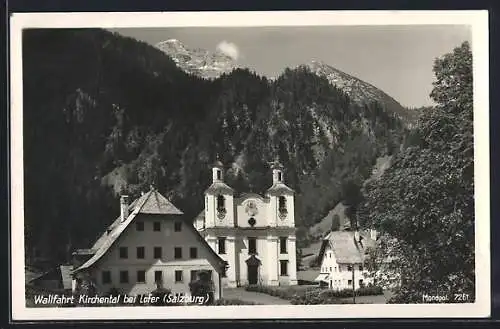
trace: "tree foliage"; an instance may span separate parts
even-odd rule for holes
[[[364,207],[369,210],[369,222],[387,234],[381,241],[383,254],[377,257],[382,273],[384,269],[390,272],[399,271],[398,286],[394,302],[422,302],[422,294],[439,294],[466,293],[473,297],[475,291],[474,260],[474,208],[472,90],[472,55],[468,43],[464,43],[451,53],[437,59],[434,66],[436,78],[431,96],[438,105],[432,110],[426,111],[420,119],[415,133],[417,138],[404,151],[397,155],[392,165],[379,180],[367,187],[366,203]]]

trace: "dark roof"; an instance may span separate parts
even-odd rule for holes
[[[219,160],[217,160],[213,165],[213,167],[222,168],[224,167],[223,163]]]
[[[365,259],[365,253],[368,248],[372,248],[376,246],[376,242],[370,238],[369,234],[360,231],[360,235],[362,238],[362,243],[355,242],[355,232],[343,231],[331,231],[323,240],[319,255],[321,260],[328,245],[332,248],[338,263],[347,264],[352,264],[363,263]]]
[[[182,215],[183,213],[178,209],[155,189],[151,189],[150,191],[134,201],[129,207],[129,216],[122,223],[120,216],[114,221],[94,244],[92,248],[95,252],[95,253],[92,257],[79,267],[73,271],[75,273],[89,268],[95,264],[109,249],[113,244],[121,235],[138,214],[172,215]],[[224,262],[199,234],[193,225],[185,225],[193,231],[199,240],[201,242],[210,250],[220,264]]]
[[[233,194],[234,192],[234,190],[226,184],[225,183],[220,181],[215,181],[217,182],[213,182],[211,186],[204,192],[207,193],[214,193],[223,192],[229,194]]]
[[[281,194],[293,194],[295,193],[294,190],[284,184],[285,183],[278,182],[276,183],[275,183],[268,189],[266,193],[270,195]]]
[[[163,196],[157,191],[153,189],[149,192],[143,195],[141,198],[145,198],[145,201],[140,210],[139,213],[148,214],[175,215],[181,215],[184,213],[177,208],[167,199]]]

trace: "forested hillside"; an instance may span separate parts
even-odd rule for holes
[[[146,44],[101,30],[26,30],[23,37],[25,202],[26,249],[29,253],[35,248],[56,261],[64,260],[71,249],[87,247],[102,229],[119,214],[117,193],[127,193],[134,198],[153,184],[186,213],[187,220],[193,218],[203,208],[203,192],[211,180],[210,167],[218,154],[227,167],[227,182],[239,191],[263,192],[271,183],[268,162],[278,158],[284,164],[286,183],[297,191],[296,214],[299,240],[304,242],[306,229],[324,217],[339,201],[356,194],[365,179],[369,177],[376,157],[398,151],[406,135],[404,124],[391,112],[378,103],[362,104],[352,102],[349,96],[303,66],[293,69],[285,69],[277,79],[271,81],[246,69],[236,69],[212,81],[184,73],[161,51]]]

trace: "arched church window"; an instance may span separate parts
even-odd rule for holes
[[[217,198],[217,217],[222,220],[225,217],[226,213],[225,204],[225,200],[224,196],[220,195]]]
[[[219,170],[217,170],[217,174],[216,172],[217,178],[219,180],[221,180],[221,171]]]
[[[218,211],[225,209],[225,200],[223,195],[219,195],[217,198],[217,210],[220,210]]]
[[[279,199],[279,212],[284,213],[288,212],[287,211],[286,201],[286,197],[282,196],[280,196]]]

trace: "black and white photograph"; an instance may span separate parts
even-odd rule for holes
[[[490,314],[488,35],[488,12],[250,12],[14,14],[11,20],[11,234],[13,319],[154,319],[301,318],[482,317]]]

